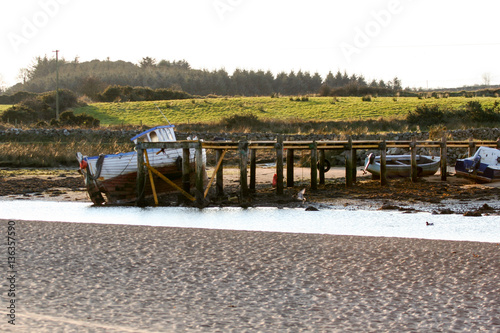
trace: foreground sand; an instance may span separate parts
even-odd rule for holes
[[[4,315],[0,327],[1,331],[32,332],[289,332],[409,331],[430,332],[453,331],[500,331],[500,244],[406,239],[235,231],[25,221],[15,221],[18,234],[18,308],[16,329],[9,328]],[[7,230],[7,220],[0,220],[1,230]],[[2,290],[2,308],[7,303]]]

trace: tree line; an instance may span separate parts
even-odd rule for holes
[[[269,71],[237,69],[230,74],[224,69],[212,70],[205,70],[193,69],[186,60],[175,61],[163,60],[157,62],[154,58],[146,57],[136,64],[124,61],[96,60],[81,62],[77,59],[70,61],[60,58],[57,64],[55,58],[50,58],[45,57],[36,57],[32,65],[27,68],[21,69],[19,76],[21,83],[9,88],[6,93],[11,94],[21,91],[39,93],[54,90],[56,83],[56,65],[59,72],[59,87],[95,99],[104,92],[107,87],[112,86],[148,87],[152,89],[169,89],[175,91],[183,91],[192,95],[206,96],[211,94],[225,96],[235,96],[296,95],[319,94],[326,96],[330,95],[361,94],[373,92],[379,95],[390,95],[397,91],[402,90],[401,82],[397,77],[387,83],[382,80],[374,80],[367,82],[363,76],[354,74],[349,75],[344,71],[330,72],[324,79],[317,73],[312,74],[306,71],[300,71],[281,72],[275,75]],[[343,86],[350,89],[342,90]]]

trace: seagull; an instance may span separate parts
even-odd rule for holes
[[[306,200],[305,196],[304,198],[305,191],[306,189],[305,188],[303,189],[302,190],[298,192],[297,197],[297,199],[302,201],[303,202],[307,201]]]
[[[431,223],[426,221],[426,225],[429,226],[433,226],[434,224],[435,223]]]

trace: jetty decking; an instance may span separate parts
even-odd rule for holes
[[[187,197],[201,204],[207,195],[215,179],[216,196],[223,196],[223,161],[225,153],[229,150],[237,151],[239,156],[240,182],[240,195],[243,199],[248,196],[251,190],[255,190],[256,166],[256,150],[276,150],[276,173],[277,177],[276,194],[281,196],[284,191],[284,163],[286,159],[286,187],[294,187],[294,155],[296,151],[309,151],[311,156],[310,171],[311,190],[317,189],[318,184],[325,184],[325,150],[340,150],[345,152],[345,185],[350,188],[356,180],[356,153],[357,149],[370,150],[380,150],[381,173],[380,182],[382,186],[388,184],[386,172],[386,152],[388,148],[406,148],[410,150],[411,158],[411,180],[416,182],[418,175],[416,157],[418,148],[439,148],[441,165],[441,181],[447,181],[447,148],[468,148],[469,156],[474,155],[477,146],[486,146],[500,149],[500,140],[494,141],[475,140],[471,139],[464,141],[448,141],[445,136],[439,141],[397,141],[375,140],[354,141],[350,139],[343,141],[285,141],[282,135],[278,135],[275,141],[203,141],[147,142],[141,142],[136,145],[138,160],[137,188],[138,194],[137,206],[145,205],[144,190],[146,173],[150,168],[144,153],[146,149],[154,148],[165,149],[174,148],[183,150],[183,161],[182,166],[183,188],[178,190]],[[203,157],[202,153],[203,149],[210,149],[215,151],[216,167],[210,178],[207,188],[204,188],[204,171],[202,161]],[[195,149],[196,173],[196,192],[193,198],[189,193],[190,189],[189,162],[190,149]],[[248,184],[248,165],[250,165],[250,181]]]

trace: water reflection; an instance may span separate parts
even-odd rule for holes
[[[301,233],[310,233],[344,235],[374,236],[476,241],[487,242],[500,242],[500,220],[499,216],[473,217],[465,217],[461,215],[434,215],[427,213],[404,214],[396,211],[328,210],[309,212],[299,209],[253,208],[249,209],[233,208],[211,208],[200,210],[195,208],[175,207],[142,208],[134,207],[93,207],[89,203],[11,200],[0,201],[0,218],[7,219],[54,221],[158,226],[265,231]],[[426,222],[434,223],[427,227]]]

